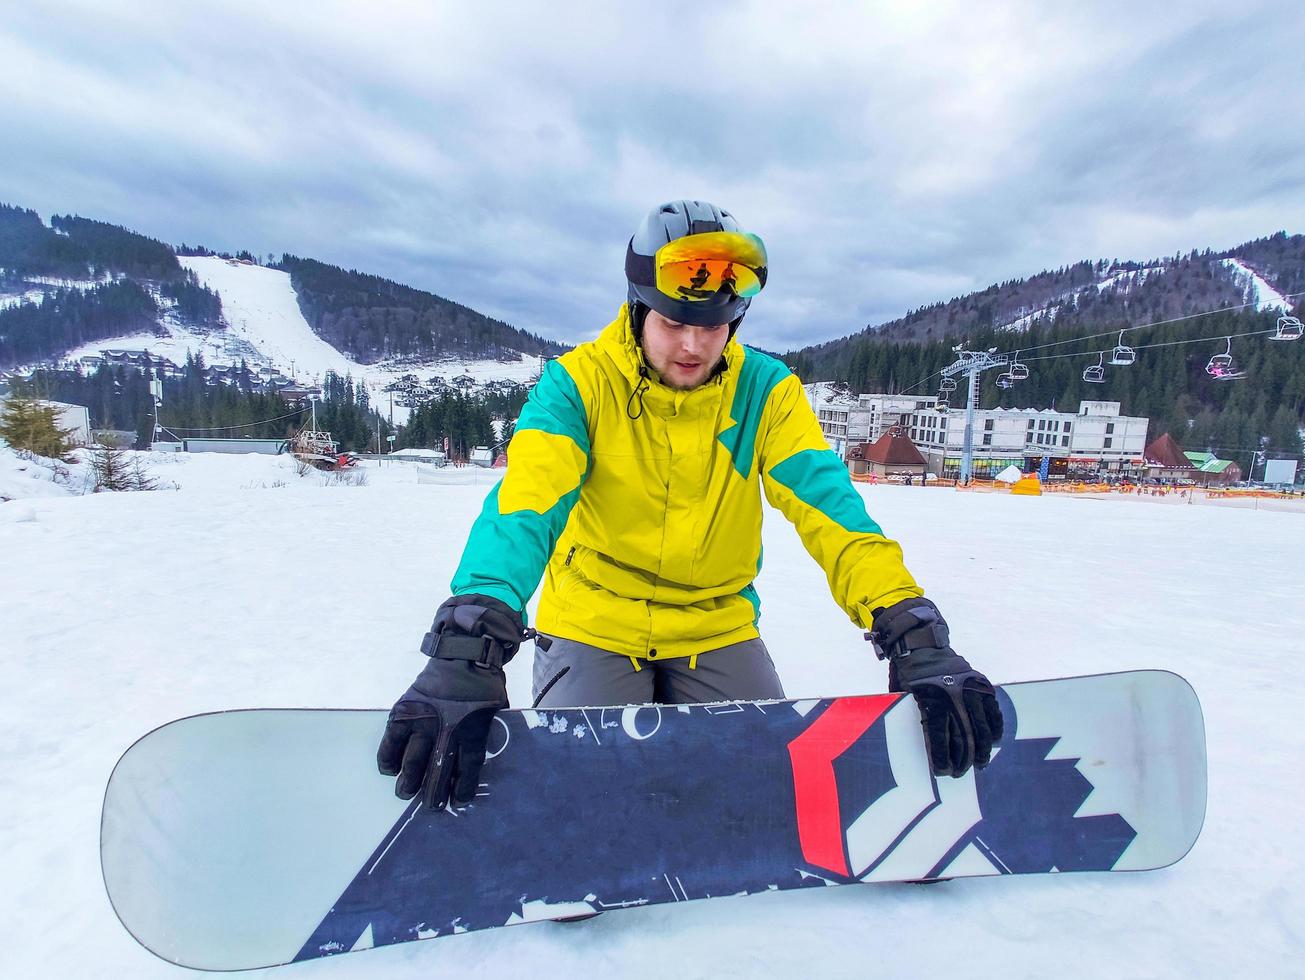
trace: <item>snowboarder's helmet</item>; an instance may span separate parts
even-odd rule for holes
[[[643,317],[649,307],[673,321],[698,326],[731,323],[731,335],[766,278],[765,251],[760,239],[743,231],[732,214],[705,201],[680,200],[659,205],[646,216],[627,247],[626,268],[629,301],[637,337],[641,332]],[[683,255],[669,255],[665,245],[698,235],[682,246]]]

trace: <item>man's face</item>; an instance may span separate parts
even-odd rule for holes
[[[721,356],[729,338],[728,323],[703,327],[683,324],[666,318],[654,310],[649,310],[643,324],[642,344],[647,360],[665,385],[676,390],[688,390],[705,383]]]

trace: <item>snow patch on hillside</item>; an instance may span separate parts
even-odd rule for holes
[[[25,302],[39,304],[46,295],[61,289],[87,291],[114,281],[113,277],[108,275],[93,279],[65,279],[53,277],[24,275],[22,279],[24,288],[13,292],[0,292],[0,310],[20,305]]]
[[[1257,312],[1274,311],[1285,313],[1292,311],[1293,305],[1289,300],[1249,266],[1238,258],[1224,258],[1222,264],[1233,271],[1237,282],[1250,292],[1249,302],[1254,302]]]
[[[1157,265],[1134,269],[1121,270],[1109,275],[1095,285],[1096,291],[1102,293],[1108,289],[1128,291],[1135,287],[1144,284],[1148,278],[1154,275],[1162,274],[1168,270],[1164,265]]]
[[[1111,272],[1098,281],[1063,293],[1049,301],[1045,306],[1031,310],[1023,310],[1018,317],[996,327],[1002,331],[1020,333],[1025,332],[1036,323],[1043,321],[1049,324],[1054,322],[1061,310],[1067,306],[1071,308],[1076,307],[1081,296],[1092,289],[1098,294],[1108,291],[1126,293],[1143,284],[1151,276],[1164,273],[1167,269],[1163,264],[1134,269],[1124,269]]]
[[[1044,319],[1049,323],[1054,321],[1061,307],[1060,302],[1027,313],[1010,322],[998,326],[998,330],[1021,333],[1026,331],[1035,323]]]

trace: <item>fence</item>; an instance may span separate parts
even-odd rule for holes
[[[1199,503],[1221,501],[1271,501],[1284,502],[1305,509],[1305,489],[1274,490],[1254,488],[1204,488],[1189,486],[1176,486],[1092,483],[1080,481],[1046,481],[1041,484],[1042,494],[1099,497],[1111,495],[1152,499],[1171,499],[1175,502]],[[956,480],[937,478],[913,485],[931,488],[943,488],[972,493],[998,493],[1009,492],[1011,486],[1000,481],[975,479],[962,486]],[[852,480],[858,483],[904,485],[904,480],[897,478],[883,478],[868,474],[851,474]]]

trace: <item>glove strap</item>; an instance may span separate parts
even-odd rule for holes
[[[501,669],[512,657],[506,656],[503,645],[489,636],[472,636],[452,631],[426,632],[421,643],[421,652],[432,658],[471,661],[487,667]],[[533,638],[534,629],[526,629],[522,640]]]
[[[913,650],[924,648],[943,649],[949,647],[949,632],[947,624],[933,604],[926,599],[913,600],[904,608],[894,611],[881,608],[873,610],[876,627],[864,635],[872,643],[878,659],[886,660],[909,656]],[[890,611],[890,617],[884,622],[880,622],[880,615]]]

